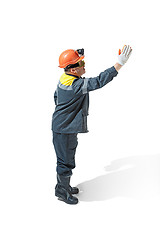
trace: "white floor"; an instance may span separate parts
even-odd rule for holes
[[[123,240],[132,239],[159,239],[160,235],[159,231],[160,211],[159,201],[160,199],[160,178],[159,174],[160,170],[160,155],[155,156],[141,156],[118,159],[112,162],[111,165],[105,167],[104,173],[91,178],[78,184],[81,191],[78,197],[80,201],[79,205],[73,207],[67,206],[61,202],[55,202],[56,208],[56,214],[55,219],[58,219],[55,225],[57,230],[61,231],[60,238],[61,239],[65,238],[69,240],[70,236],[66,234],[70,228],[73,232],[77,239],[125,239]],[[60,224],[62,215],[66,217],[62,225]]]
[[[122,239],[126,240],[131,239],[159,239],[160,237],[159,227],[160,217],[160,207],[159,203],[160,199],[160,155],[154,156],[140,156],[117,159],[111,162],[111,164],[105,167],[103,173],[99,175],[94,174],[94,177],[88,177],[87,180],[81,180],[78,186],[81,191],[78,197],[80,201],[79,206],[67,206],[61,202],[59,202],[54,199],[54,210],[56,213],[53,219],[56,219],[55,230],[55,235],[58,230],[60,233],[60,239],[70,239],[70,233],[68,236],[67,234],[70,228],[76,239]],[[72,177],[76,179],[76,175]]]
[[[89,139],[92,145],[93,137],[91,133],[79,137],[79,144],[76,159],[77,166],[73,172],[71,184],[80,188],[80,192],[77,196],[79,199],[79,204],[74,206],[70,206],[59,200],[54,196],[54,187],[56,183],[56,174],[55,170],[56,162],[55,156],[51,143],[48,156],[42,151],[38,153],[38,146],[32,153],[32,159],[29,152],[22,160],[18,154],[18,158],[10,162],[10,168],[7,164],[7,162],[3,163],[5,171],[1,173],[2,180],[1,185],[1,234],[4,240],[12,239],[13,237],[18,240],[39,239],[53,240],[52,239],[68,240],[72,238],[79,239],[107,239],[114,240],[121,239],[126,240],[131,239],[149,239],[160,240],[160,234],[159,230],[160,214],[160,154],[133,156],[110,160],[97,158],[98,154],[97,149],[93,149],[92,154],[87,151],[82,151]]]

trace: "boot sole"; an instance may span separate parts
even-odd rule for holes
[[[58,194],[55,194],[55,196],[59,198],[57,199],[71,205],[75,205],[78,204],[78,200],[76,203],[70,202],[69,202],[65,199],[64,199]]]

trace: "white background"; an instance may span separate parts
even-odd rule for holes
[[[1,106],[0,143],[0,203],[1,239],[34,240],[73,239],[106,239],[115,240],[150,239],[159,240],[160,236],[159,228],[160,216],[159,202],[160,198],[160,119],[159,108],[160,98],[159,67],[160,43],[159,26],[159,1],[116,1],[70,1],[38,1],[34,0],[22,1],[14,1],[2,0],[0,4],[0,102]],[[57,200],[54,196],[54,187],[56,183],[56,159],[52,143],[51,119],[54,108],[53,94],[62,71],[58,67],[58,58],[61,52],[69,48],[85,48],[86,77],[94,77],[107,68],[113,66],[117,60],[118,49],[122,48],[124,44],[130,44],[133,49],[132,56],[113,81],[103,88],[90,93],[90,113],[88,121],[89,134],[78,134],[79,145],[77,149],[76,160],[77,165],[71,183],[80,187],[79,204],[73,207]]]

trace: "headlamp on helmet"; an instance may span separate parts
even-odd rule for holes
[[[84,56],[84,49],[82,48],[83,49],[78,49],[76,50],[80,56]]]

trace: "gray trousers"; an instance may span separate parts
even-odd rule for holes
[[[65,176],[71,176],[72,174],[72,169],[76,168],[75,167],[75,156],[76,150],[78,143],[77,137],[77,133],[71,134],[65,134],[53,132],[53,143],[57,158],[57,166],[56,168],[57,174]]]

